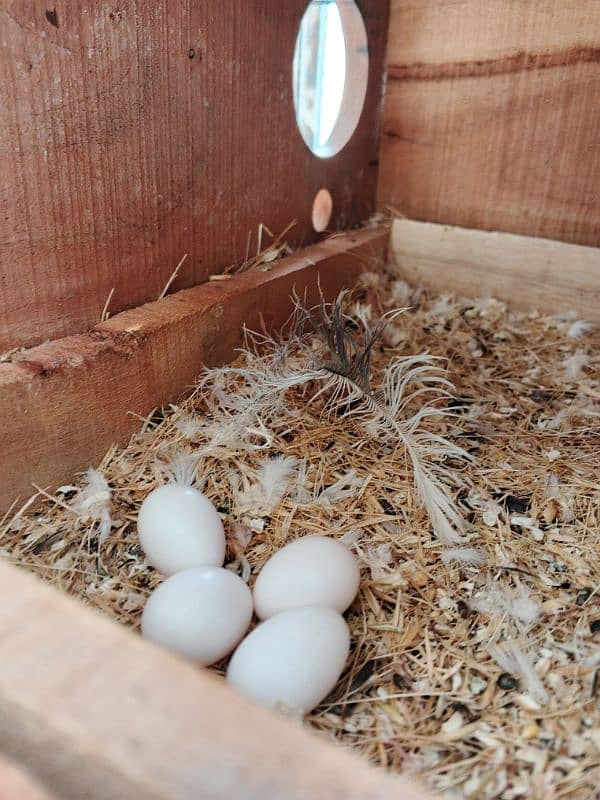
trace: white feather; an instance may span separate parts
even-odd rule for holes
[[[578,350],[576,353],[564,359],[563,364],[567,380],[572,381],[576,381],[581,378],[583,369],[589,362],[589,356],[582,350]]]
[[[390,545],[386,543],[382,543],[369,548],[366,553],[365,559],[370,569],[372,581],[381,582],[386,580],[390,573],[389,565],[392,559]]]
[[[164,459],[158,459],[156,463],[157,470],[162,480],[167,483],[186,486],[191,486],[195,484],[197,478],[196,474],[198,465],[201,457],[198,453],[192,453],[179,449],[167,454]]]
[[[307,487],[308,479],[308,464],[306,458],[298,463],[294,497],[295,501],[300,504],[305,504],[311,501],[312,497]]]
[[[345,532],[338,540],[349,548],[351,548],[355,545],[359,543],[362,538],[363,533],[363,529],[357,528],[352,528]]]
[[[382,331],[382,341],[387,347],[394,348],[398,347],[403,342],[407,339],[407,333],[401,326],[390,324]]]
[[[315,495],[313,501],[316,505],[327,506],[331,506],[343,501],[350,497],[357,494],[357,489],[361,487],[364,481],[356,476],[356,471],[353,469],[341,476],[338,480]]]
[[[310,403],[325,397],[323,412],[353,419],[360,423],[368,434],[379,437],[388,444],[394,442],[406,451],[412,464],[415,488],[427,511],[436,534],[445,545],[461,542],[463,522],[446,485],[452,474],[444,463],[447,459],[469,458],[465,451],[438,435],[428,432],[425,425],[431,419],[450,414],[436,407],[436,401],[449,397],[450,384],[439,367],[440,360],[426,354],[395,358],[385,369],[381,388],[373,392],[368,391],[349,378],[333,370],[315,365],[315,358],[322,355],[322,349],[313,350],[311,344],[316,340],[297,335],[281,345],[265,335],[248,334],[247,339],[253,348],[261,347],[261,352],[244,350],[246,364],[242,367],[226,367],[207,371],[200,384],[202,390],[211,390],[215,395],[207,401],[220,405],[222,414],[232,404],[231,395],[237,395],[232,423],[247,428],[259,412],[265,420],[285,418],[289,413],[285,401],[286,392],[293,388],[320,383],[320,388],[311,395]],[[310,314],[297,303],[296,313],[305,317]],[[363,314],[359,319],[367,338],[369,334]]]
[[[313,396],[313,400],[323,395],[327,396],[324,412],[356,418],[370,434],[389,441],[391,435],[405,449],[411,460],[415,486],[431,520],[435,533],[444,544],[455,544],[461,541],[463,520],[450,497],[443,481],[449,477],[449,472],[441,463],[446,457],[469,458],[465,451],[440,436],[426,432],[421,426],[429,417],[450,416],[433,405],[434,399],[450,396],[446,389],[450,383],[441,375],[432,356],[422,355],[394,359],[385,371],[383,385],[378,397],[366,393],[346,377],[330,373],[324,369],[283,375],[273,380],[273,385],[278,387],[280,392],[310,381],[323,380],[322,388]],[[418,398],[421,406],[410,416],[409,407]],[[407,394],[407,388],[418,380],[421,388]]]
[[[475,610],[493,617],[501,617],[507,615],[516,621],[531,625],[538,618],[540,609],[538,604],[531,597],[526,587],[522,586],[515,589],[508,587],[497,588],[493,586],[475,595],[470,604]]]
[[[450,294],[444,294],[433,304],[430,310],[430,313],[435,316],[444,316],[450,312],[454,307],[455,304]]]
[[[586,334],[593,330],[595,326],[594,323],[584,320],[577,320],[568,327],[566,337],[580,339]]]
[[[99,545],[103,544],[110,532],[112,523],[110,514],[111,492],[108,482],[99,470],[89,468],[84,478],[82,487],[72,503],[72,509],[80,521],[90,521],[98,524],[99,538]]]
[[[466,566],[481,567],[486,564],[486,557],[484,553],[476,548],[468,547],[447,547],[443,549],[441,557],[445,565],[449,567],[452,563],[461,564]]]
[[[271,515],[275,510],[288,490],[298,467],[298,458],[279,456],[277,457],[264,459],[250,484],[245,486],[243,490],[235,492],[236,496],[236,505],[238,513],[259,518]]]
[[[545,492],[548,498],[556,500],[559,504],[561,508],[561,515],[564,522],[568,524],[573,521],[575,515],[573,507],[574,505],[574,499],[572,495],[563,491],[560,486],[558,476],[554,473],[550,473],[546,480]]]
[[[258,482],[264,494],[264,501],[273,509],[277,506],[285,493],[298,466],[298,460],[294,457],[279,456],[274,458],[264,460],[258,473]]]
[[[189,439],[194,439],[203,431],[206,422],[190,414],[183,414],[175,423],[175,427],[182,437]]]
[[[234,523],[229,531],[243,552],[246,549],[252,538],[253,534],[252,530],[245,525],[238,523]]]

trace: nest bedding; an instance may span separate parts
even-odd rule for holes
[[[368,390],[378,398],[392,359],[428,353],[454,388],[450,394],[438,393],[420,429],[448,444],[426,452],[463,524],[460,533],[441,535],[414,482],[414,464],[384,425],[374,432],[359,411],[360,398],[345,393],[331,403],[333,389],[316,378],[287,385],[266,413],[240,420],[255,389],[243,374],[267,361],[292,374],[306,369],[307,354],[327,357],[322,330],[276,343],[264,336],[251,337],[232,368],[205,373],[189,399],[152,413],[126,447],[114,448],[81,480],[2,521],[0,554],[126,625],[138,628],[144,602],[162,577],[146,564],[136,534],[137,511],[146,494],[171,475],[193,481],[212,500],[223,517],[228,539],[227,565],[251,584],[264,562],[287,541],[312,533],[338,537],[354,550],[361,567],[361,589],[347,616],[353,642],[349,665],[333,693],[304,723],[385,768],[418,774],[425,784],[449,798],[594,798],[600,781],[600,520],[600,396],[598,332],[583,320],[514,311],[492,297],[478,300],[431,295],[388,274],[367,273],[344,307],[344,324],[359,335],[363,322],[371,331],[385,314],[399,308],[369,347]],[[408,385],[404,415],[417,414],[429,373],[421,373]]]

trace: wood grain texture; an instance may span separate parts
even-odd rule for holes
[[[0,800],[57,800],[53,794],[52,796],[35,781],[17,764],[6,758],[0,753]]]
[[[469,297],[493,296],[509,302],[514,307],[539,310],[548,314],[575,311],[579,318],[600,322],[600,249],[537,238],[453,227],[430,223],[398,219],[393,222],[390,249],[392,262],[401,276],[413,284]]]
[[[370,51],[370,72],[367,99],[357,130],[346,147],[333,159],[317,159],[306,147],[296,126],[292,95],[292,53],[305,0],[276,4],[230,0],[125,0],[121,2],[0,0],[0,279],[0,351],[86,331],[98,322],[109,293],[114,289],[110,309],[112,313],[156,299],[182,255],[189,254],[173,290],[200,284],[209,274],[244,260],[249,234],[256,249],[258,224],[265,223],[277,234],[296,219],[288,240],[297,246],[316,240],[310,224],[311,203],[319,187],[327,186],[335,201],[331,230],[349,228],[368,217],[374,210],[389,0],[362,0]]]
[[[63,800],[232,800],[427,800],[417,786],[378,771],[332,744],[234,694],[221,679],[176,658],[6,563],[0,563],[0,746],[36,774]]]
[[[3,456],[0,462],[0,510],[5,510],[14,502],[32,495],[33,483],[43,487],[56,486],[71,479],[74,473],[98,462],[113,442],[125,442],[140,425],[137,415],[146,416],[153,408],[174,400],[191,388],[203,365],[213,365],[230,360],[241,341],[243,327],[275,329],[284,323],[291,310],[291,295],[294,288],[316,301],[318,281],[325,295],[331,298],[343,286],[351,286],[361,271],[374,268],[386,258],[390,227],[381,226],[329,238],[275,264],[269,272],[254,271],[240,274],[227,281],[212,282],[168,296],[162,300],[120,314],[94,327],[90,333],[56,340],[13,355],[12,362],[0,363],[0,418],[11,422],[3,431]]]
[[[392,0],[387,89],[378,196],[380,206],[391,206],[410,218],[489,230],[498,230],[600,246],[600,9],[597,0],[539,0],[492,0],[483,4],[477,0]]]

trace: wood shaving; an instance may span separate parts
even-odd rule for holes
[[[161,577],[146,565],[136,534],[136,516],[143,498],[164,479],[155,464],[181,450],[200,455],[195,481],[222,513],[228,536],[228,565],[252,584],[263,563],[287,541],[311,533],[338,537],[356,552],[363,576],[359,596],[347,615],[353,642],[349,665],[334,692],[304,724],[389,770],[419,774],[430,788],[449,798],[523,798],[588,800],[597,797],[600,780],[600,385],[597,330],[569,319],[512,311],[503,303],[432,296],[390,276],[370,273],[355,298],[376,318],[400,304],[411,309],[394,319],[371,354],[375,381],[393,355],[425,353],[445,358],[457,398],[447,402],[455,416],[438,419],[436,432],[469,451],[473,461],[457,465],[454,498],[466,520],[467,545],[449,558],[416,497],[405,456],[362,434],[350,417],[321,417],[318,404],[307,404],[306,386],[289,390],[280,423],[244,432],[252,446],[234,446],[198,391],[181,403],[152,413],[125,448],[112,448],[96,469],[108,480],[112,529],[99,549],[99,521],[73,512],[79,490],[67,486],[55,497],[23,510],[0,531],[0,554],[137,631],[144,602]],[[277,486],[277,502],[263,506],[253,492],[268,458],[285,466],[285,487]]]

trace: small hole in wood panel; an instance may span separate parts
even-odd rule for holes
[[[45,16],[48,22],[55,27],[58,28],[59,26],[58,14],[57,13],[56,8],[52,9],[49,9],[45,11]]]
[[[312,213],[312,224],[315,231],[322,232],[326,230],[329,224],[332,215],[333,203],[331,195],[327,189],[323,188],[316,195],[313,202]]]
[[[364,21],[355,0],[311,0],[304,13],[296,41],[293,63],[293,95],[298,127],[305,143],[317,157],[328,158],[339,152],[351,138],[362,114],[367,87],[369,66],[368,43]]]

